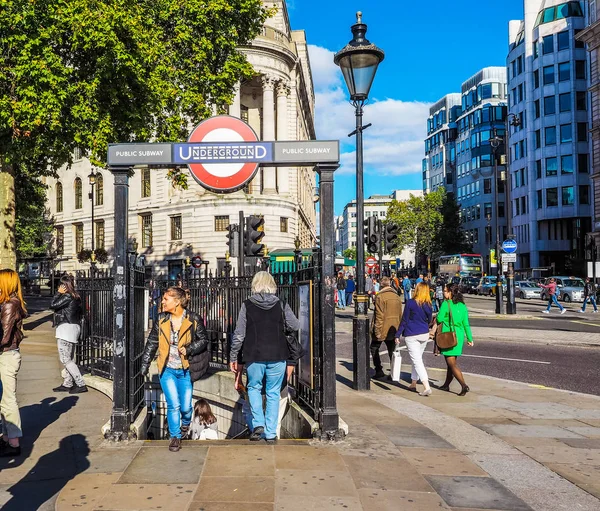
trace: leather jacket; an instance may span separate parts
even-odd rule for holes
[[[82,312],[82,305],[80,297],[76,299],[67,293],[59,293],[54,296],[50,305],[50,309],[54,311],[54,327],[64,323],[75,324],[80,324]]]
[[[170,338],[168,337],[170,330],[170,313],[160,313],[158,319],[154,323],[146,343],[142,357],[141,373],[145,375],[148,374],[149,368],[158,351],[158,364],[160,374],[164,370],[169,353]],[[186,355],[181,357],[184,370],[189,368],[189,358],[204,352],[208,349],[209,342],[208,335],[201,317],[196,313],[186,310],[187,315],[180,329],[179,346],[186,346]],[[187,320],[189,320],[189,327],[186,328]]]
[[[13,294],[9,300],[0,306],[0,352],[18,349],[21,342],[24,336],[23,331],[23,319],[27,316],[18,297]]]

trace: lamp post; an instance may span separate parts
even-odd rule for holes
[[[502,281],[502,268],[500,248],[500,240],[499,211],[498,174],[498,150],[503,140],[502,138],[495,136],[490,139],[490,144],[494,152],[493,191],[494,189],[494,206],[495,210],[494,217],[495,244],[496,258],[496,305],[495,310],[496,314],[504,314],[503,292]]]
[[[334,56],[334,63],[340,67],[349,92],[351,101],[355,109],[356,128],[349,136],[356,135],[356,190],[357,212],[357,247],[356,276],[357,294],[355,304],[355,313],[353,321],[353,344],[354,352],[353,369],[354,389],[359,390],[366,390],[370,389],[368,334],[369,330],[368,309],[368,297],[365,293],[365,280],[364,221],[363,158],[363,143],[362,132],[372,124],[363,126],[363,107],[367,99],[378,67],[384,58],[384,52],[366,39],[367,25],[362,22],[362,13],[357,11],[357,23],[350,27],[354,38],[341,50]]]
[[[91,201],[91,246],[92,250],[90,258],[91,262],[91,266],[92,274],[94,273],[96,263],[95,244],[95,235],[94,228],[95,230],[94,207],[95,203],[94,198],[94,190],[97,180],[97,175],[93,170],[88,176],[89,183],[91,187],[91,192],[89,193],[89,197]]]

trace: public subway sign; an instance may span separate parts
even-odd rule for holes
[[[217,116],[204,121],[195,127],[186,143],[157,143],[109,144],[108,166],[126,166],[145,165],[166,167],[187,165],[194,179],[203,187],[213,191],[225,193],[240,189],[253,179],[260,165],[272,166],[285,165],[301,165],[339,162],[339,141],[259,141],[257,135],[249,125],[237,118],[229,116]]]

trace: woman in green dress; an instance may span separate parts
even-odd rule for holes
[[[461,356],[466,336],[468,346],[473,346],[473,340],[468,318],[468,311],[458,285],[447,284],[444,289],[444,301],[437,316],[437,321],[441,328],[441,333],[455,331],[457,340],[457,346],[447,349],[440,349],[441,354],[444,355],[447,365],[447,374],[445,383],[438,389],[448,391],[450,384],[455,377],[461,385],[462,389],[458,396],[464,396],[470,389],[466,384],[462,373],[457,363],[457,357]],[[452,314],[452,321],[450,318],[450,310]]]

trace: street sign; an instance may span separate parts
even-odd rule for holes
[[[172,143],[141,143],[131,144],[126,143],[122,144],[109,144],[107,161],[109,166],[147,165],[164,165],[171,164],[173,160],[172,147]]]
[[[504,252],[508,254],[512,254],[516,253],[518,246],[516,241],[512,239],[506,239],[502,244],[502,248]]]
[[[516,263],[516,254],[514,253],[504,253],[502,256],[502,263]]]
[[[377,262],[376,258],[372,257],[370,257],[366,260],[366,264],[369,268],[373,268],[376,264]]]
[[[196,256],[192,258],[191,263],[194,268],[199,268],[202,266],[203,262],[202,258],[200,256]]]

